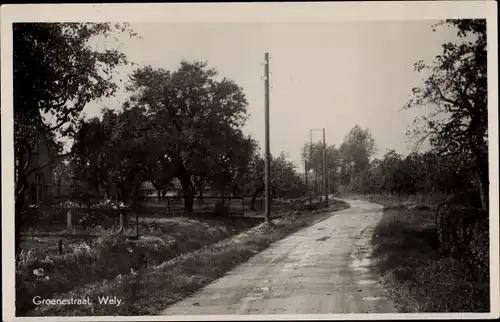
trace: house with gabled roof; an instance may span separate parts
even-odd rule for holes
[[[31,205],[32,204],[39,204],[51,201],[52,199],[53,183],[52,178],[53,168],[52,164],[57,156],[57,152],[53,150],[52,146],[47,138],[42,135],[40,135],[38,139],[33,143],[31,151],[31,158],[29,167],[27,170],[29,174],[27,177],[28,184],[25,196],[25,204]]]

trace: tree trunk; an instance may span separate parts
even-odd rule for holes
[[[180,180],[183,192],[184,204],[184,211],[187,212],[191,212],[193,211],[194,195],[192,187],[191,178],[190,174],[184,169],[183,168],[180,172],[179,178],[178,179]]]
[[[225,189],[223,188],[220,193],[220,197],[222,198],[222,203],[224,207],[225,204]]]
[[[60,197],[61,193],[61,180],[58,180],[57,185],[57,197]]]
[[[21,250],[21,230],[23,223],[23,211],[24,205],[26,188],[24,187],[17,191],[15,201],[15,253],[16,263],[19,258],[19,254]]]
[[[481,196],[482,209],[486,211],[489,211],[489,175],[488,171],[484,171],[482,168],[479,172],[480,179],[479,181],[479,185]]]
[[[124,228],[128,226],[128,212],[126,211],[121,210],[120,213],[123,214],[123,226]]]
[[[107,184],[105,186],[105,193],[106,199],[110,199],[109,195],[110,191],[110,186],[111,185]]]
[[[258,195],[264,191],[264,186],[261,186],[253,193],[251,201],[250,209],[253,211],[255,210],[255,202]]]
[[[200,205],[203,205],[204,204],[203,191],[203,187],[200,187],[199,190],[199,195]]]
[[[15,186],[15,259],[16,264],[19,258],[19,254],[21,250],[21,230],[23,223],[23,215],[24,206],[26,195],[26,190],[28,186],[28,182],[25,169],[23,168],[18,168],[17,172],[17,176]],[[24,157],[22,154],[18,156],[20,165],[24,164]]]
[[[127,204],[128,200],[128,193],[126,190],[125,185],[124,183],[120,183],[117,190],[118,190],[118,202],[122,202],[125,204]],[[123,216],[123,224],[124,228],[128,223],[128,219],[127,212],[121,212],[120,210],[120,217]]]
[[[95,188],[94,186],[96,194],[98,199],[100,200],[101,195],[100,192],[99,178],[96,175],[95,182]]]
[[[134,192],[132,198],[132,206],[136,206],[140,204],[142,200],[141,189],[141,184],[137,184],[134,190]]]
[[[22,202],[17,202],[16,200],[15,211],[15,250],[16,250],[15,254],[16,258],[16,263],[19,258],[19,254],[21,250],[21,233],[22,217],[22,213],[23,207]]]
[[[479,184],[481,195],[481,201],[483,210],[489,211],[489,166],[487,148],[483,149],[477,147],[473,150],[475,157],[475,164],[478,171],[479,179]]]

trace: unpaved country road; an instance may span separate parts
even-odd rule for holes
[[[160,315],[199,315],[258,314],[305,314],[350,313],[395,313],[395,307],[384,296],[384,292],[370,266],[370,241],[373,229],[382,217],[382,206],[358,200],[345,200],[351,204],[351,208],[337,213],[325,220],[295,233],[274,244],[224,276],[188,298],[165,309]]]

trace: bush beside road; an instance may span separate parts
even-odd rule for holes
[[[390,292],[400,311],[417,313],[428,312],[489,312],[490,308],[488,266],[489,256],[484,250],[489,249],[487,219],[469,222],[471,229],[463,226],[464,220],[457,220],[441,227],[436,227],[436,198],[424,198],[419,201],[423,203],[408,202],[408,198],[399,198],[388,196],[374,195],[367,198],[384,206],[384,213],[381,221],[374,231],[372,239],[377,268],[383,283]],[[473,241],[462,238],[453,239],[454,246],[460,246],[461,252],[450,252],[450,244],[441,244],[439,236],[451,236],[469,236]],[[452,211],[447,211],[445,215],[464,218],[466,214],[481,212],[481,210],[459,207],[460,211],[456,211],[458,207],[451,207]],[[475,235],[459,234],[459,232],[472,230],[480,226],[484,232]]]

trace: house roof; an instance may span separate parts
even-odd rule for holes
[[[58,158],[61,157],[59,153],[62,148],[62,147],[61,143],[56,140],[54,133],[49,132],[44,128],[42,127],[39,132],[38,136],[40,140],[41,141],[46,145],[48,153],[49,153],[51,158]]]
[[[144,189],[155,189],[154,185],[149,181],[146,181],[142,183],[141,188]],[[172,181],[172,183],[174,187],[174,189],[182,189],[182,186],[179,180],[175,178]]]
[[[150,181],[146,181],[147,182],[143,182],[141,185],[142,190],[143,189],[147,189],[149,190],[151,189],[155,189],[153,185]]]
[[[172,183],[175,189],[182,189],[182,186],[180,180],[176,178],[174,178],[173,180],[172,178]]]
[[[173,187],[171,189],[173,188],[174,190],[181,189],[182,189],[181,181],[176,178],[173,178],[171,183]],[[153,190],[155,189],[154,185],[149,181],[146,181],[142,183],[141,186],[142,189]],[[208,186],[205,186],[205,190],[211,190],[211,189],[210,185],[206,185]]]

